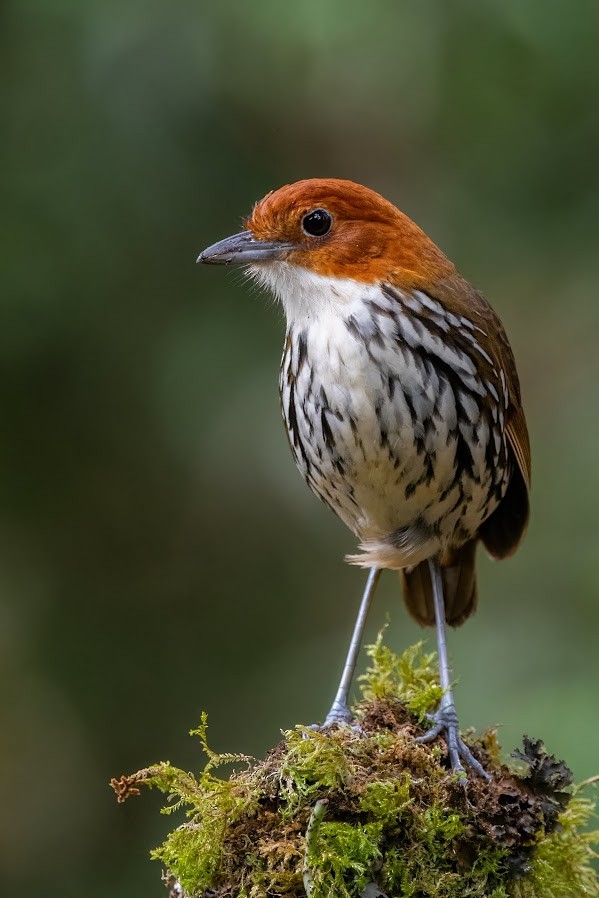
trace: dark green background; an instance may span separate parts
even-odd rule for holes
[[[599,772],[598,416],[599,4],[540,0],[421,2],[332,0],[225,2],[103,0],[12,0],[0,8],[2,232],[0,355],[2,499],[1,503],[0,620],[2,707],[0,837],[0,879],[7,894],[42,894],[47,898],[162,895],[158,869],[146,856],[173,821],[158,817],[155,795],[118,808],[107,785],[109,778],[165,757],[192,769],[201,759],[186,731],[208,710],[214,748],[260,754],[277,740],[279,728],[323,718],[332,695],[364,576],[341,561],[354,539],[307,491],[293,467],[280,418],[276,383],[283,328],[281,312],[232,273],[195,267],[201,248],[236,230],[255,200],[275,186],[307,176],[347,176],[383,192],[421,224],[501,312],[519,363],[533,446],[533,515],[529,536],[515,560],[494,566],[480,553],[481,602],[477,616],[449,638],[463,725],[499,725],[508,750],[527,731],[570,762],[578,779]],[[398,649],[422,636],[403,609],[396,576],[386,574],[368,635],[391,615],[390,643]]]

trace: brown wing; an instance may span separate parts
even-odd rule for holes
[[[529,495],[531,476],[531,462],[528,432],[521,401],[520,387],[514,357],[501,321],[482,295],[457,274],[436,283],[433,291],[422,285],[413,285],[441,303],[448,311],[464,316],[478,327],[477,337],[483,345],[484,353],[475,358],[484,380],[497,379],[499,368],[504,373],[507,398],[505,413],[509,460],[512,473],[505,495],[496,509],[481,526],[477,535],[494,558],[504,558],[514,553],[525,532],[529,515]],[[475,610],[477,599],[475,564],[476,537],[463,546],[450,549],[440,561],[446,604],[446,621],[457,627]],[[421,625],[434,624],[432,589],[427,562],[423,562],[412,569],[402,571],[404,597],[409,611]],[[458,329],[453,336],[460,349],[467,354],[472,349]],[[427,317],[427,310],[421,310],[421,317]],[[431,328],[435,322],[428,320],[426,325]]]
[[[530,448],[527,427],[521,401],[520,388],[514,357],[506,334],[500,319],[482,295],[456,273],[436,282],[433,289],[415,282],[407,285],[408,289],[420,289],[457,316],[464,316],[477,327],[477,335],[485,354],[476,358],[481,377],[486,380],[496,378],[499,368],[504,373],[507,396],[507,407],[505,411],[505,427],[512,474],[506,493],[496,509],[479,528],[479,536],[490,554],[496,558],[504,558],[514,553],[526,531],[529,515],[529,495],[531,476]],[[459,348],[468,354],[472,349],[458,329],[452,335]],[[426,322],[428,327],[434,326],[434,314],[422,309],[419,315],[433,319]],[[397,287],[405,287],[398,278]]]
[[[529,494],[531,478],[531,459],[528,432],[521,401],[520,387],[514,357],[506,333],[498,316],[482,295],[458,275],[438,282],[432,295],[452,311],[465,316],[481,327],[487,338],[483,343],[485,351],[499,364],[505,376],[508,399],[506,414],[506,431],[513,473],[505,495],[497,508],[479,529],[479,535],[490,554],[496,558],[504,558],[514,553],[525,532],[529,516]],[[477,358],[477,362],[485,379],[491,376],[492,364],[487,365],[483,359]],[[468,351],[467,343],[460,347]]]
[[[531,453],[527,425],[522,405],[519,381],[512,351],[502,324],[492,309],[489,307],[489,323],[493,323],[502,366],[506,376],[509,403],[507,411],[506,431],[513,469],[512,475],[505,495],[496,510],[479,528],[479,535],[489,553],[496,559],[507,557],[515,552],[525,533],[529,518],[529,494],[531,482]]]
[[[506,424],[506,431],[509,443],[514,455],[528,491],[530,490],[531,482],[531,462],[530,447],[527,426],[523,410],[520,405]]]

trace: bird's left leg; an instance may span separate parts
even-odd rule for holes
[[[451,766],[456,773],[465,774],[463,762],[480,776],[489,781],[490,777],[460,737],[458,717],[455,708],[451,687],[451,674],[447,653],[443,588],[439,564],[436,558],[430,558],[428,562],[432,585],[434,605],[440,680],[443,693],[438,710],[431,717],[433,725],[425,734],[417,739],[418,742],[432,742],[441,732],[445,735]]]
[[[369,572],[367,581],[362,598],[351,639],[342,675],[334,701],[323,725],[323,729],[335,723],[346,723],[351,722],[353,718],[348,706],[348,699],[349,691],[355,670],[368,612],[381,574],[380,568],[372,567]]]

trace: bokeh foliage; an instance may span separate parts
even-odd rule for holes
[[[202,707],[209,711],[215,748],[233,745],[257,755],[276,740],[277,729],[324,716],[361,586],[360,574],[340,563],[353,539],[306,491],[291,463],[278,411],[276,376],[282,329],[281,313],[224,271],[196,270],[193,260],[202,247],[235,230],[254,200],[281,183],[312,175],[351,177],[385,193],[421,224],[495,305],[507,325],[518,359],[533,442],[533,519],[528,539],[515,560],[501,565],[480,562],[481,606],[476,617],[450,638],[463,724],[503,724],[502,744],[516,745],[524,731],[538,736],[582,778],[597,772],[597,700],[599,427],[598,386],[599,57],[596,52],[599,6],[590,0],[567,4],[534,0],[425,2],[306,0],[302,3],[103,0],[6,0],[0,8],[1,206],[0,362],[2,483],[0,629],[3,718],[0,874],[6,890],[57,896],[128,896],[160,888],[146,859],[148,847],[161,839],[153,817],[137,807],[115,808],[105,784],[112,774],[141,766],[147,757],[186,756],[186,726]],[[391,612],[394,647],[405,646],[421,636],[400,605],[396,578],[385,576],[369,633]]]

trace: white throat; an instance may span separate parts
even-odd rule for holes
[[[306,323],[311,320],[337,314],[342,317],[348,316],[357,302],[362,302],[371,291],[376,290],[376,286],[361,283],[349,278],[340,278],[316,274],[308,269],[283,261],[252,266],[248,270],[261,287],[268,289],[283,306],[288,325]]]

